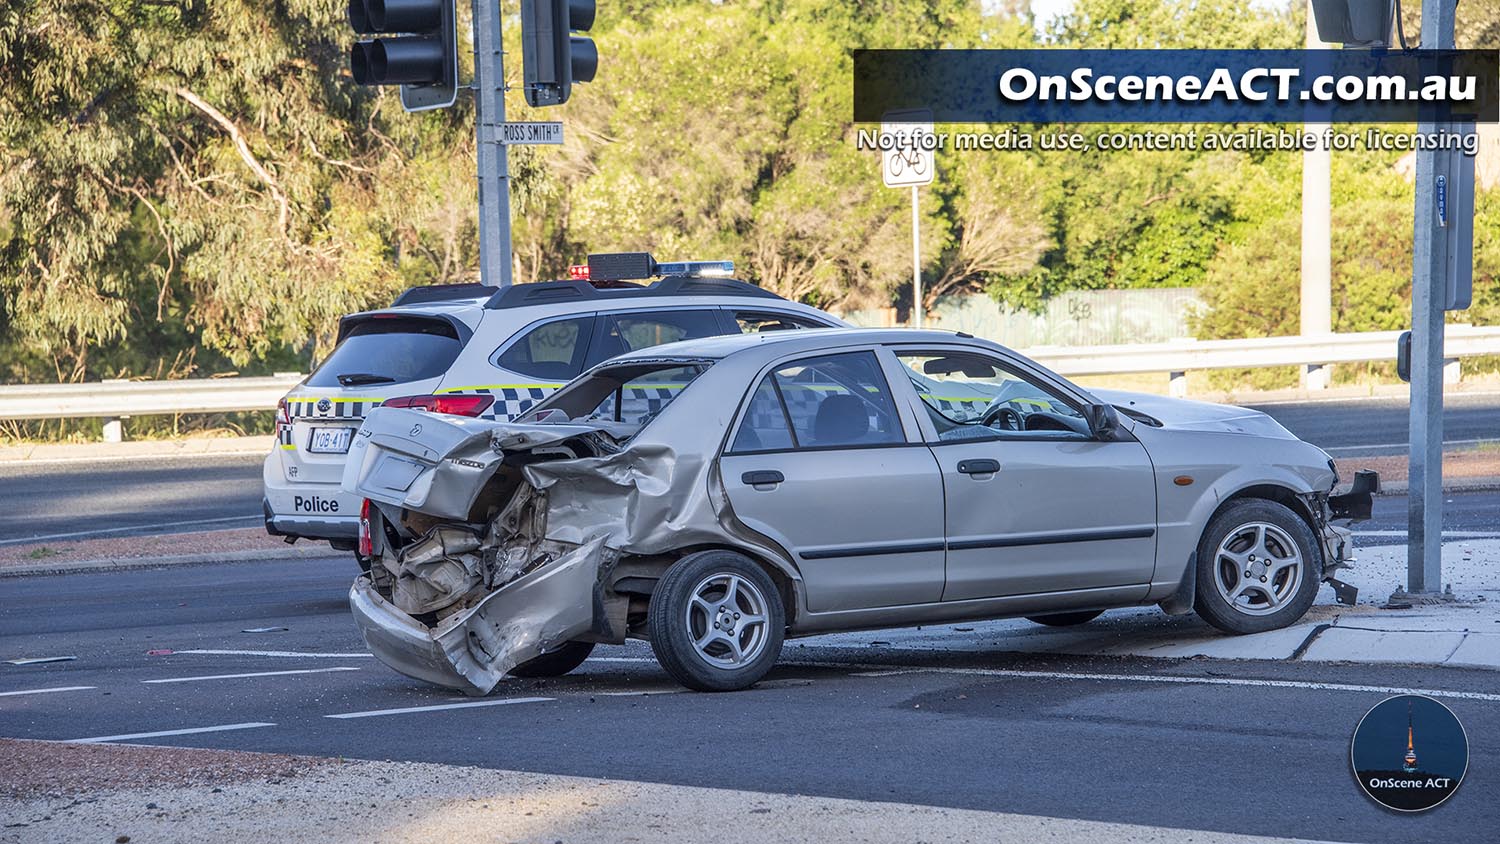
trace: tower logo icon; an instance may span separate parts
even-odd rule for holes
[[[1424,811],[1440,805],[1456,791],[1467,770],[1469,749],[1465,731],[1452,710],[1433,698],[1417,695],[1399,695],[1382,701],[1369,710],[1357,725],[1351,744],[1351,763],[1357,781],[1368,796],[1385,807],[1402,812]]]

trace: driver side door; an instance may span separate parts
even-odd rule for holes
[[[945,498],[946,572],[943,601],[1123,587],[1149,584],[1155,565],[1156,497],[1153,467],[1143,446],[1132,438],[1121,441],[1101,441],[1090,432],[1079,403],[1008,361],[971,350],[897,349],[893,350],[919,401],[925,436],[941,472]]]

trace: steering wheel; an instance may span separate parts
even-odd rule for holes
[[[1024,431],[1024,420],[1020,412],[1005,404],[998,404],[987,409],[981,418],[980,424],[990,427],[997,427],[1004,430],[1019,431]]]

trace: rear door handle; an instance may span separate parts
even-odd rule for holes
[[[778,470],[758,470],[743,473],[741,479],[744,484],[753,486],[781,484],[785,480],[784,475]]]
[[[957,469],[961,473],[972,475],[979,474],[990,474],[998,472],[1001,467],[998,461],[991,459],[968,459],[959,461]]]

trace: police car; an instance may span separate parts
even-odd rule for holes
[[[498,290],[478,284],[437,285],[408,289],[388,308],[349,315],[340,322],[336,348],[308,377],[279,402],[276,423],[277,442],[264,464],[264,516],[267,532],[294,541],[298,538],[328,540],[339,550],[355,550],[362,499],[340,491],[346,453],[367,411],[381,404],[504,421],[522,413],[586,369],[618,354],[664,343],[716,335],[846,326],[833,316],[730,277],[734,264],[726,261],[655,262],[647,252],[591,255],[587,264],[570,268],[570,280],[529,283]],[[653,398],[644,389],[641,396],[623,397],[648,411]]]

